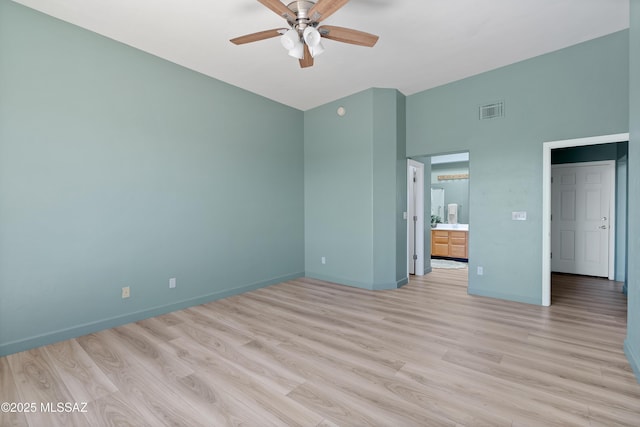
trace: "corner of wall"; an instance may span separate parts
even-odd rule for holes
[[[629,74],[629,123],[630,139],[628,147],[628,189],[638,188],[640,184],[640,155],[640,1],[630,1],[629,60],[630,69]],[[624,347],[626,355],[634,371],[636,377],[640,382],[640,264],[628,261],[626,290],[628,295],[628,307],[627,336]],[[629,221],[627,231],[627,260],[637,260],[640,256],[640,225],[635,221]],[[640,197],[636,191],[628,191],[628,218],[638,218],[640,214]]]
[[[630,339],[627,338],[624,343],[624,350],[625,354],[636,377],[636,378],[640,384],[640,349],[635,348],[632,343]]]

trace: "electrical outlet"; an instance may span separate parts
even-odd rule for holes
[[[122,295],[121,293],[122,299],[130,298],[130,287],[128,286],[122,288]]]
[[[323,255],[323,257],[321,257],[321,262],[322,264],[326,264],[326,259]]]
[[[478,266],[477,269],[477,275],[483,275],[483,268],[482,266]]]
[[[169,288],[172,289],[176,287],[176,278],[170,278],[169,281]]]

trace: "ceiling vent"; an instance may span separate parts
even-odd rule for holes
[[[484,120],[496,118],[504,116],[504,101],[495,103],[483,105],[479,107],[479,119]]]

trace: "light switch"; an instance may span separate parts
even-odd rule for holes
[[[526,221],[527,219],[527,212],[525,211],[522,211],[518,212],[512,212],[512,220],[517,221]]]

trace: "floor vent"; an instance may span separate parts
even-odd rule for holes
[[[479,119],[484,120],[501,117],[505,116],[504,115],[504,102],[499,102],[480,106],[479,111]]]

